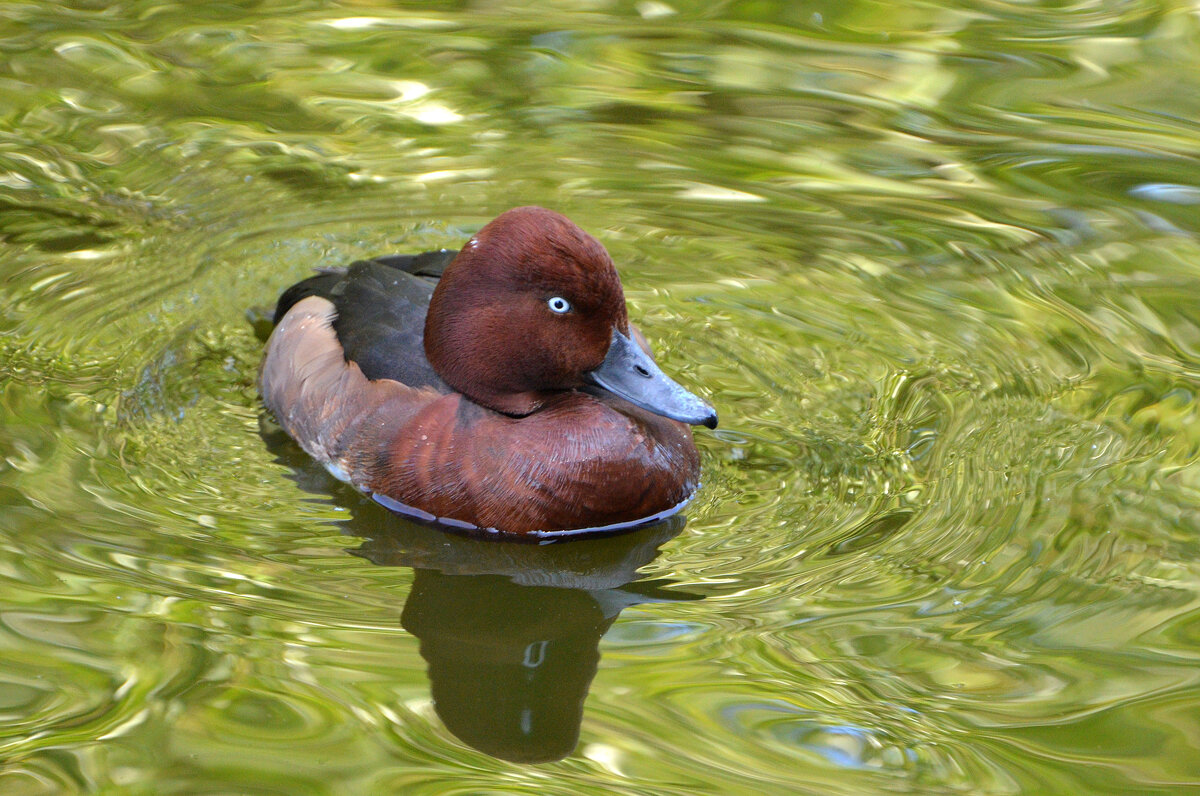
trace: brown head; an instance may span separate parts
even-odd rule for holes
[[[629,338],[629,325],[622,287],[613,262],[602,245],[561,214],[538,207],[521,207],[503,213],[474,235],[445,271],[431,299],[424,331],[426,358],[448,386],[482,406],[516,417],[534,412],[557,393],[590,385],[600,386],[642,407],[687,422],[715,425],[715,412],[671,380]]]
[[[506,212],[485,226],[471,239],[444,273],[431,299],[424,335],[427,358],[448,385],[478,403],[503,413],[519,416],[537,410],[553,393],[584,386],[583,374],[598,367],[605,358],[614,328],[629,331],[622,286],[611,259],[602,245],[562,215],[539,207],[521,207]]]

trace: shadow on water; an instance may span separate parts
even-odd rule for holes
[[[464,536],[408,521],[363,498],[351,501],[351,519],[340,528],[344,533],[367,540],[351,552],[381,566],[412,567],[415,577],[400,619],[402,627],[420,640],[420,653],[426,662],[434,708],[448,729],[463,742],[491,756],[521,763],[551,762],[571,754],[578,741],[585,700],[600,659],[599,641],[624,608],[642,603],[688,601],[703,597],[666,588],[672,583],[663,579],[638,581],[638,570],[655,559],[661,546],[681,532],[686,520],[678,516],[619,535],[536,544]],[[264,429],[263,435],[273,453],[293,470],[295,480],[307,491],[331,497],[343,488],[307,457],[279,429]]]

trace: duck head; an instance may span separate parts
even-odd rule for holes
[[[612,260],[602,245],[562,215],[539,207],[522,207],[507,211],[478,231],[446,269],[432,297],[423,334],[428,361],[450,387],[485,407],[513,416],[527,416],[564,391],[588,387],[604,389],[644,409],[683,422],[716,427],[716,411],[667,376],[631,336],[622,287]]]

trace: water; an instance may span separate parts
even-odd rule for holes
[[[784,2],[100,3],[0,4],[0,788],[5,794],[678,793],[1200,793],[1200,427],[1196,394],[1200,384],[1200,11],[1188,2]],[[631,309],[670,372],[720,409],[722,429],[699,433],[706,484],[681,523],[614,539],[546,547],[484,544],[405,525],[328,478],[265,422],[253,383],[261,348],[250,314],[310,270],[373,254],[454,246],[501,210],[529,202],[560,209],[607,244],[623,275]]]

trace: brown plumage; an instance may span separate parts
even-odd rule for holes
[[[552,533],[638,523],[678,508],[698,486],[699,459],[686,424],[638,407],[609,390],[693,422],[715,423],[715,413],[669,380],[639,349],[625,356],[644,357],[613,377],[616,346],[630,347],[630,330],[619,280],[604,247],[562,216],[540,208],[519,208],[486,225],[451,262],[431,295],[412,258],[356,264],[342,277],[315,277],[285,292],[259,376],[263,400],[286,430],[313,457],[390,508],[452,525],[498,530],[513,534]]]

